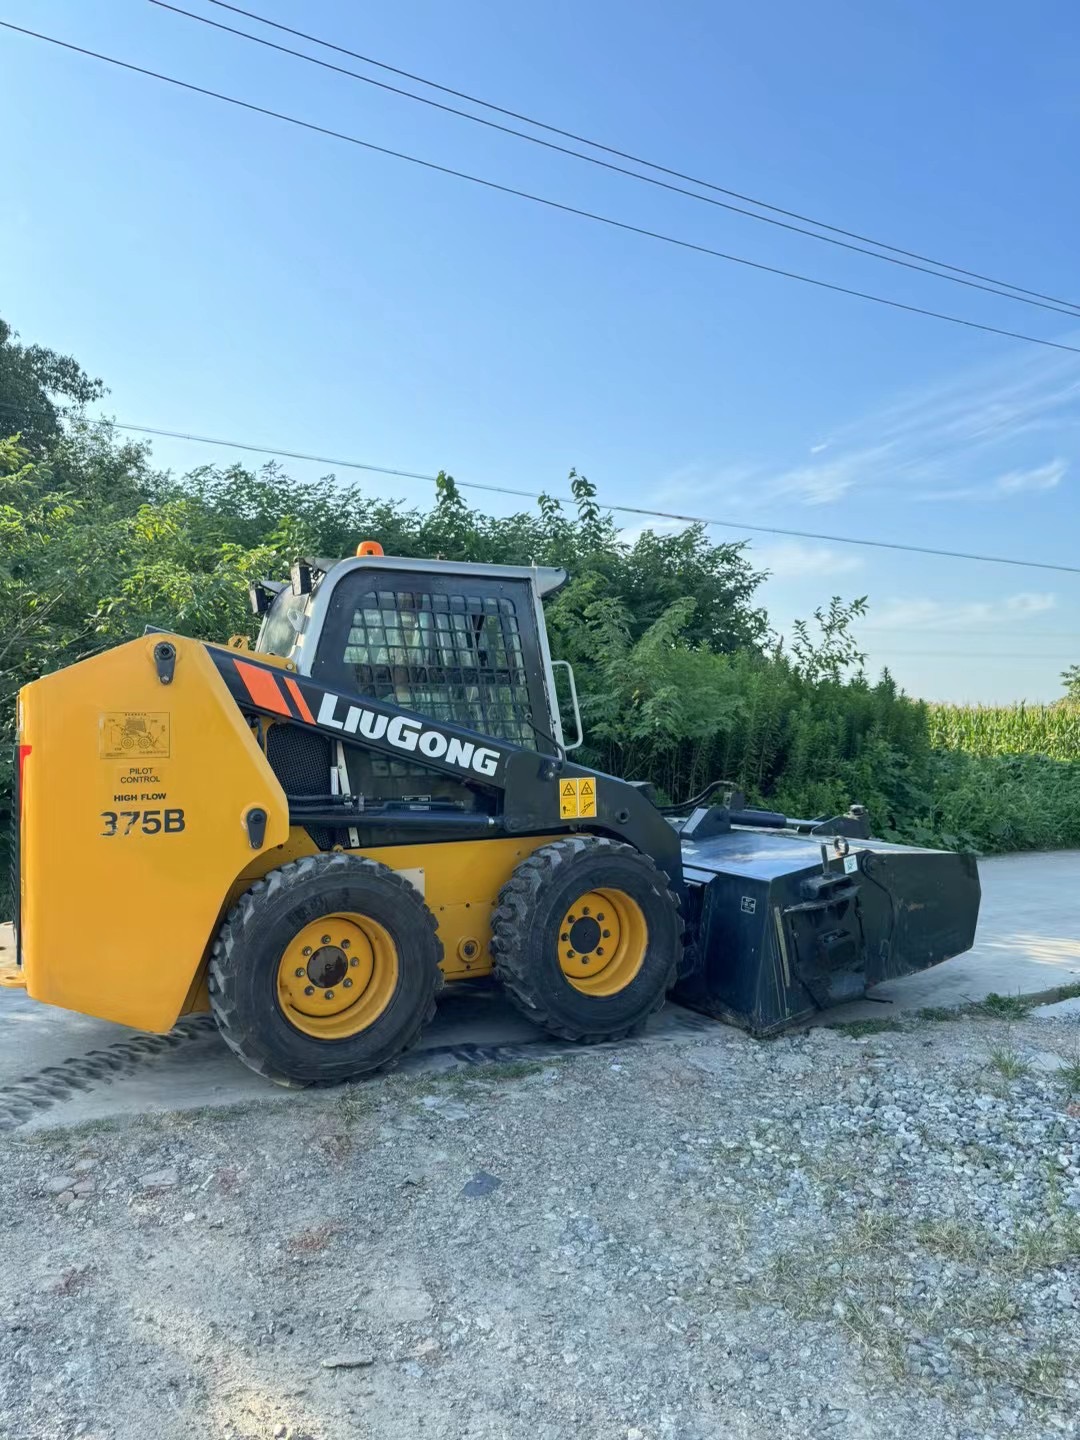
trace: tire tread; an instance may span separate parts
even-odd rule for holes
[[[667,993],[675,983],[684,929],[678,897],[669,889],[666,878],[650,857],[631,846],[605,837],[575,836],[541,847],[520,863],[501,889],[492,918],[491,950],[495,961],[495,974],[513,1004],[525,1017],[557,1037],[586,1045],[621,1039],[642,1029],[651,1015],[663,1007]],[[527,960],[527,939],[540,895],[562,867],[588,852],[611,855],[633,855],[653,872],[653,888],[675,913],[680,944],[673,948],[665,980],[644,1015],[631,1024],[612,1029],[596,1030],[569,1025],[554,1014],[544,1001]]]
[[[249,1069],[280,1085],[299,1087],[320,1083],[316,1080],[296,1080],[271,1064],[242,1019],[235,997],[239,971],[236,955],[242,941],[258,931],[262,907],[282,891],[315,874],[362,867],[400,889],[404,898],[411,901],[418,893],[403,877],[387,866],[368,858],[343,854],[305,856],[266,874],[241,895],[222,923],[212,947],[208,971],[208,988],[212,1012],[218,1029],[227,1046]],[[393,1054],[363,1073],[381,1073],[393,1068],[407,1051],[414,1047],[426,1025],[433,1019],[444,978],[441,968],[429,1004]],[[442,943],[438,936],[436,918],[425,904],[420,907],[430,927],[440,961],[442,956]]]

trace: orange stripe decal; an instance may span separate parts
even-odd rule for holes
[[[298,710],[302,719],[309,723],[314,724],[315,720],[299,686],[292,678],[285,676],[284,683]]]
[[[252,700],[259,709],[290,716],[291,713],[274,676],[270,672],[237,659],[235,664]]]

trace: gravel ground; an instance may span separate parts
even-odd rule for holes
[[[0,1435],[21,1440],[311,1437],[705,1440],[709,1437],[1053,1437],[1080,1435],[1080,1035],[1076,1021],[967,1017],[866,1034],[821,1030],[761,1044],[720,1026],[703,1039],[577,1053],[559,1061],[381,1080],[295,1099],[0,1135],[0,1383]]]

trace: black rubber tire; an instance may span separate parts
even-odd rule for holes
[[[649,857],[628,845],[597,836],[575,836],[543,847],[519,864],[500,892],[492,923],[495,972],[515,1006],[529,1019],[560,1038],[589,1043],[621,1038],[642,1028],[650,1015],[662,1007],[667,991],[674,985],[682,948],[683,925],[677,897],[668,889],[667,878]],[[646,954],[639,972],[622,991],[610,996],[587,995],[570,984],[559,965],[557,946],[560,923],[570,904],[585,890],[608,887],[623,890],[640,905],[649,930]]]
[[[441,981],[442,947],[435,918],[413,886],[384,864],[341,853],[309,856],[271,871],[242,896],[221,927],[213,947],[208,980],[212,1011],[225,1042],[247,1066],[277,1083],[303,1086],[320,1082],[340,1082],[387,1067],[416,1042],[424,1025],[432,1018]],[[348,1038],[329,1040],[305,1035],[288,1021],[277,1002],[277,966],[286,946],[306,923],[337,911],[363,913],[385,926],[398,950],[399,964],[397,987],[385,1011],[364,1031]]]

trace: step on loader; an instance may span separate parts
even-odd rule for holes
[[[974,858],[872,841],[862,812],[810,822],[750,808],[729,788],[714,786],[682,807],[658,807],[652,790],[574,762],[583,735],[571,670],[563,680],[576,734],[565,736],[542,605],[567,579],[562,569],[391,558],[367,541],[351,559],[297,562],[288,581],[253,585],[259,640],[216,645],[157,631],[32,682],[19,695],[16,825],[17,961],[0,978],[40,1001],[151,1031],[167,1032],[183,1014],[211,1010],[228,1045],[250,1067],[285,1084],[346,1080],[387,1066],[414,1042],[433,1015],[440,986],[494,975],[523,1014],[553,1035],[585,1043],[638,1032],[667,997],[763,1035],[893,977],[931,966],[972,946],[980,896]]]

